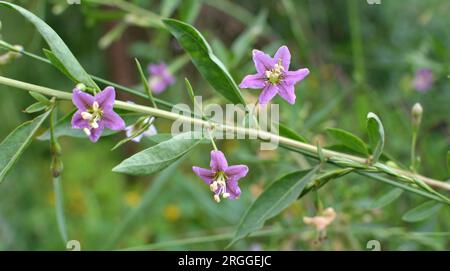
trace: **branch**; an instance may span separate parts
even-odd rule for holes
[[[141,105],[128,103],[123,101],[116,100],[114,107],[123,110],[151,115],[171,120],[177,120],[219,131],[239,134],[267,141],[276,142],[289,147],[298,149],[311,154],[313,156],[317,157],[318,150],[316,146],[305,143],[258,129],[235,126],[212,122],[159,109]],[[321,150],[328,162],[342,164],[353,163],[353,167],[370,170],[376,172],[383,172],[403,180],[403,181],[413,179],[421,181],[430,186],[450,191],[450,184],[446,183],[404,170],[393,168],[381,163],[377,163],[379,166],[367,167],[367,159],[352,155],[325,149]],[[72,100],[72,94],[67,92],[62,91],[31,84],[0,76],[0,84],[13,87],[24,90],[37,92],[45,95],[54,97],[59,99],[68,100]]]

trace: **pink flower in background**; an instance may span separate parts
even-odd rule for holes
[[[287,46],[281,46],[275,54],[273,58],[261,51],[257,50],[253,50],[253,59],[257,72],[255,75],[247,75],[238,86],[242,88],[263,89],[258,102],[263,105],[268,103],[277,93],[284,99],[291,104],[294,104],[296,98],[294,85],[305,78],[309,74],[309,70],[305,68],[294,71],[289,71],[291,55]]]
[[[424,69],[419,69],[416,73],[413,82],[413,84],[416,90],[420,92],[425,92],[432,86],[433,82],[433,74],[431,70],[430,69],[422,68]]]
[[[96,142],[103,132],[104,128],[108,128],[112,130],[123,130],[125,127],[125,123],[119,115],[113,111],[113,107],[115,100],[115,91],[113,87],[107,87],[102,91],[94,96],[93,96],[76,88],[73,91],[72,101],[78,109],[76,113],[73,115],[72,122],[72,128],[78,129],[82,129],[87,135],[92,142]]]
[[[164,63],[160,63],[158,64],[152,64],[148,65],[148,71],[150,75],[149,81],[150,89],[155,93],[160,93],[164,91],[164,90],[175,82],[175,78],[173,77],[168,69],[167,65]]]
[[[237,165],[229,166],[226,159],[224,155],[221,151],[213,150],[211,153],[211,158],[210,165],[211,169],[206,169],[194,166],[193,169],[194,173],[204,180],[207,185],[209,185],[211,190],[214,194],[214,198],[216,202],[220,202],[220,197],[224,198],[235,199],[239,198],[241,191],[238,185],[238,180],[246,176],[249,170],[246,165]]]

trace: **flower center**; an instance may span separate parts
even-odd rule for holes
[[[265,73],[266,79],[270,83],[274,85],[278,84],[283,78],[284,76],[284,68],[281,64],[281,58],[274,66],[271,70],[267,70]]]
[[[210,186],[211,191],[215,193],[214,198],[216,202],[220,202],[220,196],[222,196],[222,198],[228,198],[230,195],[227,191],[226,181],[227,177],[225,173],[221,171],[215,174],[214,178],[214,182],[211,183]]]
[[[91,108],[87,109],[87,111],[81,113],[81,115],[84,120],[88,120],[90,128],[97,129],[99,126],[98,122],[102,119],[103,114],[103,110],[99,107],[99,105],[97,101],[94,101]]]

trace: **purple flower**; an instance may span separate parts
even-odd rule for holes
[[[211,170],[193,166],[194,173],[204,180],[207,185],[209,185],[211,190],[214,194],[214,198],[216,202],[220,202],[220,195],[224,198],[234,199],[238,199],[241,193],[241,191],[238,185],[238,180],[246,176],[248,172],[248,167],[245,165],[237,165],[229,166],[226,159],[224,155],[221,151],[213,150],[211,153],[211,159],[210,164]]]
[[[123,119],[118,114],[113,111],[113,107],[115,100],[115,91],[113,87],[107,87],[102,91],[94,96],[93,96],[76,88],[73,91],[72,101],[78,109],[76,113],[73,115],[72,122],[72,128],[81,129],[86,133],[92,142],[96,142],[101,135],[105,127],[114,130],[123,130],[125,126]]]
[[[432,86],[433,82],[433,74],[431,70],[429,69],[421,69],[416,72],[415,77],[413,81],[413,84],[417,91],[421,92],[425,92]]]
[[[164,90],[175,82],[175,78],[172,76],[165,63],[160,63],[158,64],[152,64],[148,65],[148,71],[150,75],[149,84],[152,91],[156,93],[160,93],[164,91]]]
[[[125,128],[126,134],[128,138],[132,137],[133,135],[143,129],[144,125],[149,125],[147,129],[143,132],[136,136],[132,139],[131,140],[135,142],[140,142],[140,141],[144,136],[147,137],[153,136],[157,134],[157,132],[156,127],[152,124],[155,118],[153,117],[147,117],[141,121],[139,121],[136,123]]]
[[[263,89],[258,102],[263,105],[268,103],[277,93],[284,99],[291,104],[294,104],[296,98],[294,85],[305,78],[309,74],[309,70],[305,68],[294,71],[289,71],[291,55],[287,46],[281,46],[277,51],[273,58],[261,51],[257,50],[253,50],[253,60],[256,66],[257,74],[251,75],[247,75],[240,84],[239,87],[244,88]]]

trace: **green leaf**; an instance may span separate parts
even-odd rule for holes
[[[284,176],[271,184],[256,200],[247,210],[239,224],[232,241],[228,246],[245,237],[249,234],[263,227],[265,221],[273,217],[281,212],[296,200],[302,192],[306,185],[313,180],[315,175],[319,168],[316,167],[312,169],[294,172]]]
[[[296,140],[302,142],[306,143],[307,142],[306,138],[305,138],[284,124],[280,123],[278,123],[279,130],[279,134],[280,136]]]
[[[368,155],[368,151],[367,147],[363,141],[358,137],[347,131],[341,129],[335,128],[328,128],[326,131],[333,139],[352,150],[360,154],[367,155]]]
[[[30,91],[29,93],[33,98],[39,102],[43,103],[44,104],[49,105],[51,104],[50,100],[45,97],[45,96],[41,94],[36,92]]]
[[[49,106],[40,102],[38,102],[31,105],[24,110],[24,112],[29,113],[33,113],[41,111],[47,108]]]
[[[374,201],[372,203],[370,206],[371,209],[378,209],[383,207],[391,203],[401,196],[401,195],[403,192],[403,190],[399,188],[394,188],[387,193],[382,196]]]
[[[180,4],[181,1],[179,0],[166,0],[161,3],[161,13],[160,11],[161,17],[170,17],[171,15]]]
[[[313,190],[317,190],[319,189],[330,181],[339,178],[348,174],[354,170],[353,168],[338,168],[340,169],[330,170],[328,171],[316,176],[313,180],[313,182],[309,183],[305,189],[303,190],[298,198],[299,199],[306,195],[308,193]]]
[[[248,26],[246,30],[235,40],[231,47],[234,56],[233,61],[233,66],[237,64],[241,60],[243,56],[251,50],[251,46],[258,36],[260,36],[263,32],[268,13],[266,9],[262,9],[259,13],[252,24]]]
[[[167,28],[178,41],[183,48],[189,53],[194,64],[203,76],[217,91],[234,104],[245,104],[243,97],[237,85],[222,62],[214,55],[210,46],[200,32],[192,26],[186,23],[172,19],[164,19],[163,21]]]
[[[405,213],[402,217],[403,220],[409,222],[416,222],[421,221],[431,216],[440,210],[443,205],[441,203],[437,203],[434,201],[428,201],[412,209]]]
[[[200,140],[196,134],[190,132],[186,133],[180,134],[171,139],[158,144],[140,152],[139,152],[123,161],[112,170],[115,172],[125,173],[133,175],[148,175],[163,169],[176,161],[191,150],[200,143]]]
[[[25,9],[17,5],[4,1],[0,1],[0,6],[10,7],[18,12],[34,25],[41,35],[46,41],[50,47],[53,53],[59,61],[66,69],[71,75],[74,78],[79,82],[84,84],[90,87],[97,87],[94,82],[73,55],[67,46],[54,30],[47,24],[37,16]]]
[[[191,24],[196,20],[201,9],[202,5],[201,1],[197,0],[183,0],[179,9],[178,10],[180,20],[188,23]]]
[[[8,172],[13,166],[27,147],[31,142],[36,132],[45,120],[50,114],[51,110],[50,110],[32,120],[33,121],[28,121],[22,124],[9,134],[0,144],[0,181],[1,183]]]
[[[52,65],[56,68],[73,82],[77,82],[77,79],[75,79],[61,62],[53,53],[52,51],[45,49],[43,49],[43,51],[46,57],[52,64]]]
[[[369,137],[369,141],[371,146],[372,152],[372,163],[373,163],[377,162],[379,158],[383,151],[385,140],[384,129],[380,119],[379,119],[377,115],[371,112],[367,114],[367,129]]]
[[[103,36],[102,36],[98,42],[98,44],[99,48],[103,50],[106,49],[113,43],[121,38],[128,25],[126,22],[120,22],[117,24],[109,31]]]
[[[152,91],[150,88],[147,77],[145,76],[140,63],[136,57],[135,59],[135,63],[136,65],[141,78],[142,83],[149,99],[155,109],[157,106],[154,100],[153,96]]]

